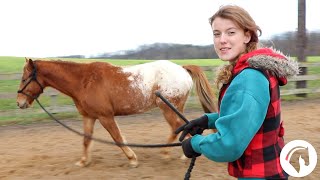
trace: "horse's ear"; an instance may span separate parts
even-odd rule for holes
[[[34,66],[32,59],[29,58],[28,60],[26,57],[26,61],[29,65],[29,66],[33,68]]]

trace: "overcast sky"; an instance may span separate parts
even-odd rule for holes
[[[105,52],[113,52],[121,50],[133,49],[144,44],[151,44],[157,42],[202,45],[212,44],[212,34],[208,19],[221,5],[230,4],[240,5],[248,11],[262,29],[262,39],[268,39],[273,35],[297,29],[297,8],[298,0],[0,0],[0,56],[43,57],[80,54],[89,56]],[[306,26],[308,30],[320,30],[320,0],[306,0],[307,8]]]

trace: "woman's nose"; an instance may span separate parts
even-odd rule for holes
[[[220,35],[220,43],[225,43],[227,39],[226,35],[223,33]]]

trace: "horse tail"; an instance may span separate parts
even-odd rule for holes
[[[202,69],[198,66],[194,65],[184,65],[183,68],[187,70],[190,75],[195,83],[196,87],[196,91],[200,102],[205,113],[216,112],[217,112],[217,106],[215,102],[216,98],[208,80],[205,74]]]

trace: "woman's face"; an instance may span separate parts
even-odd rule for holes
[[[249,32],[245,33],[243,29],[242,29],[235,23],[231,20],[218,17],[213,20],[212,25],[213,32],[214,38],[214,47],[217,54],[221,60],[226,61],[233,62],[231,61],[236,61],[240,54],[244,53],[245,52],[247,43],[249,42],[251,37]]]

